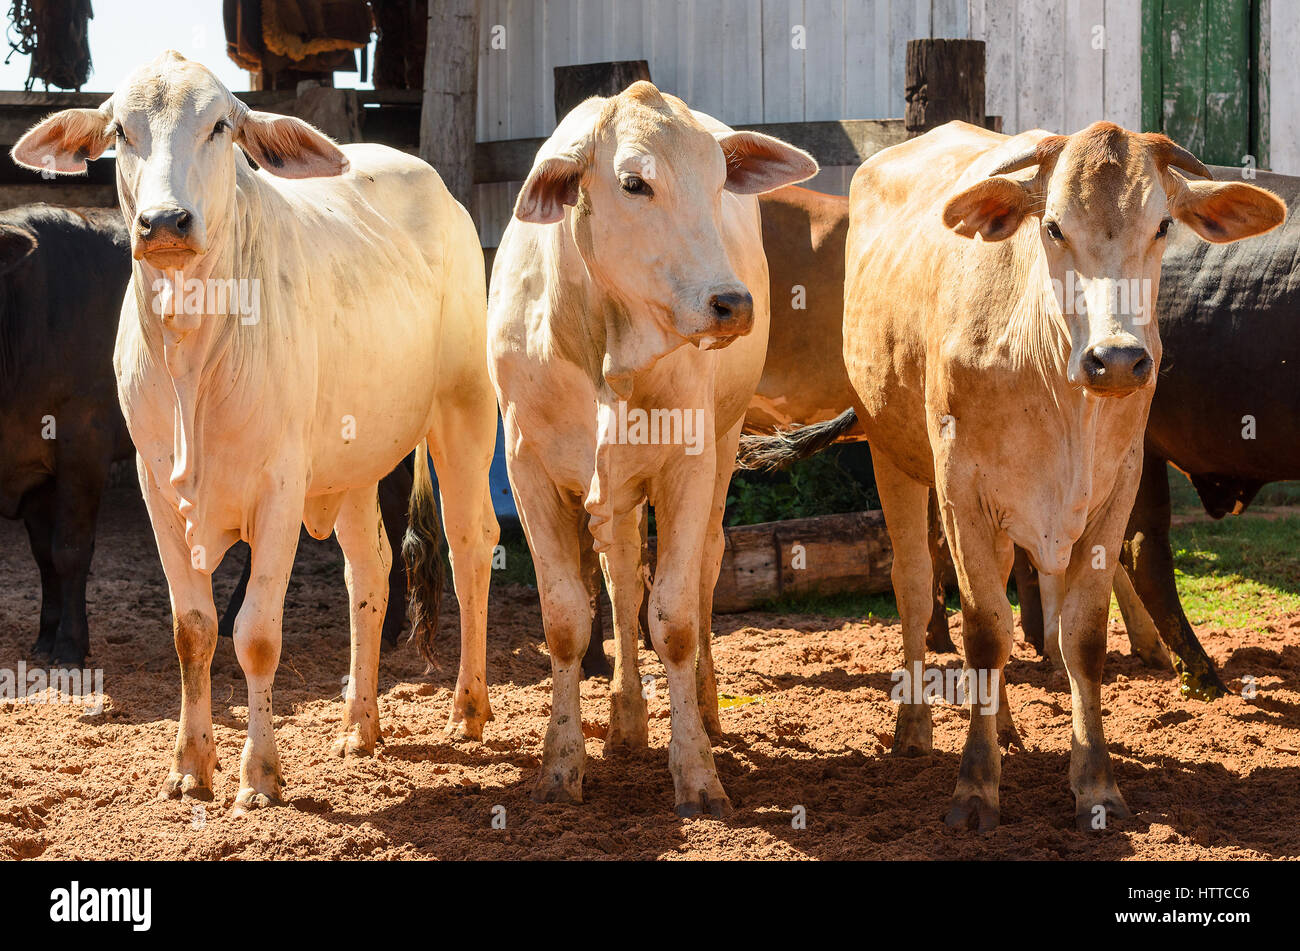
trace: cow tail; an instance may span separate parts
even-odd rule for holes
[[[738,469],[773,471],[786,468],[795,462],[821,452],[853,430],[858,422],[855,409],[850,408],[829,421],[791,430],[781,431],[766,435],[746,435],[741,437],[737,461]]]
[[[429,466],[426,441],[421,441],[415,452],[413,481],[409,504],[408,526],[402,544],[402,554],[406,570],[408,597],[408,613],[411,624],[410,638],[430,669],[437,666],[432,647],[437,633],[444,580],[444,568],[441,551],[439,515]]]

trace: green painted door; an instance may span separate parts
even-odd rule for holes
[[[1267,167],[1267,146],[1261,120],[1258,91],[1264,78],[1260,75],[1259,0],[1143,0],[1143,129],[1163,132],[1208,163],[1241,166],[1253,155],[1258,167]]]

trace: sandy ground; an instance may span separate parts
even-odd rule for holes
[[[493,592],[488,670],[495,716],[482,744],[452,743],[442,736],[455,674],[455,643],[444,639],[444,668],[427,677],[410,647],[386,654],[382,662],[380,707],[386,743],[372,760],[341,762],[327,755],[342,713],[339,694],[349,652],[341,556],[333,542],[303,544],[287,599],[283,658],[277,679],[277,733],[287,784],[287,806],[230,819],[246,720],[245,687],[230,641],[220,642],[212,671],[219,762],[215,801],[204,807],[156,798],[173,746],[180,692],[164,583],[143,508],[130,487],[113,490],[103,513],[90,597],[93,666],[104,668],[105,711],[89,717],[81,705],[0,702],[0,858],[765,858],[1280,858],[1300,856],[1300,826],[1293,813],[1300,795],[1300,615],[1281,617],[1265,635],[1202,628],[1198,633],[1234,688],[1253,675],[1259,696],[1207,704],[1178,698],[1171,674],[1150,672],[1129,656],[1121,631],[1112,628],[1103,697],[1117,779],[1137,817],[1087,837],[1075,831],[1067,778],[1071,701],[1066,683],[1019,644],[1008,669],[1011,708],[1027,746],[1003,759],[1002,826],[988,836],[948,831],[942,823],[957,769],[966,720],[960,707],[937,707],[934,755],[914,760],[889,757],[894,718],[889,672],[902,662],[897,625],[758,613],[717,618],[715,652],[722,692],[756,700],[722,711],[726,739],[714,749],[721,777],[737,809],[728,820],[675,818],[667,763],[668,711],[662,666],[643,650],[642,670],[658,675],[647,753],[606,758],[601,740],[608,718],[608,684],[588,681],[583,688],[588,763],[583,806],[537,805],[530,801],[550,705],[550,679],[536,596],[530,588],[500,586]],[[38,607],[37,575],[20,523],[0,522],[0,668],[14,669],[34,637]],[[234,582],[229,564],[219,572],[218,603]],[[448,596],[443,631],[455,631],[455,601]],[[791,827],[796,804],[806,808],[806,829]],[[495,806],[505,809],[505,829],[491,826]],[[956,654],[930,660],[956,667]]]

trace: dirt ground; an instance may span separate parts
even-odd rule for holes
[[[662,668],[654,654],[642,651],[643,671],[658,675],[647,753],[606,758],[600,738],[607,722],[608,685],[590,681],[582,687],[588,762],[582,806],[536,805],[527,796],[537,772],[550,701],[549,669],[535,591],[519,586],[494,588],[489,633],[489,675],[494,716],[482,744],[452,743],[442,735],[455,676],[456,642],[443,637],[444,668],[427,677],[409,645],[384,655],[380,704],[386,742],[372,760],[342,762],[327,755],[342,713],[339,695],[349,651],[341,557],[334,542],[304,542],[289,592],[276,699],[278,740],[286,781],[287,806],[230,819],[247,714],[244,683],[230,641],[220,642],[212,671],[219,764],[215,801],[203,807],[155,798],[168,766],[177,726],[179,685],[164,583],[146,518],[132,486],[112,490],[103,514],[90,592],[93,666],[104,668],[105,710],[91,717],[80,705],[0,702],[0,857],[164,859],[477,858],[913,859],[918,858],[1292,858],[1300,854],[1300,615],[1279,617],[1267,635],[1202,628],[1198,633],[1234,688],[1252,675],[1259,695],[1207,704],[1178,698],[1172,674],[1151,672],[1129,657],[1122,632],[1112,627],[1103,693],[1107,733],[1120,787],[1137,817],[1087,837],[1075,831],[1068,781],[1070,698],[1067,683],[1019,644],[1007,670],[1012,710],[1027,747],[1003,758],[1002,825],[989,836],[949,831],[942,822],[956,774],[966,719],[958,706],[936,708],[933,756],[898,760],[888,756],[895,714],[889,673],[902,663],[897,625],[758,613],[717,618],[715,653],[723,693],[753,700],[722,711],[726,739],[714,749],[720,774],[737,811],[726,820],[675,818],[667,759],[669,719]],[[37,574],[20,523],[0,522],[0,668],[14,669],[34,638],[39,603]],[[228,564],[218,574],[219,604],[234,582]],[[443,631],[455,631],[455,598],[447,597]],[[806,809],[806,829],[792,828],[792,807]],[[505,829],[491,826],[495,806],[505,809]],[[957,655],[939,655],[930,661],[957,667]]]

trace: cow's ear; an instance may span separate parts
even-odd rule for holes
[[[771,136],[752,132],[732,132],[718,135],[717,140],[725,156],[727,168],[726,189],[737,194],[760,194],[809,179],[818,173],[819,167],[815,159],[806,152]]]
[[[951,198],[943,208],[943,224],[961,236],[969,238],[979,233],[985,241],[994,242],[1003,240],[1013,235],[1034,204],[1025,183],[1002,177],[993,177],[982,181]]]
[[[514,210],[515,217],[522,221],[541,224],[560,222],[564,216],[564,206],[577,204],[582,176],[587,165],[578,155],[566,154],[547,157],[536,164],[525,181],[519,194]]]
[[[1191,183],[1173,171],[1166,171],[1164,181],[1170,214],[1187,225],[1206,241],[1216,243],[1227,243],[1267,232],[1283,223],[1288,215],[1286,205],[1277,195],[1264,189],[1241,182],[1196,181]]]
[[[24,228],[7,225],[0,225],[0,274],[7,273],[12,270],[36,250],[38,243],[36,236]]]
[[[275,176],[293,179],[338,176],[349,169],[349,161],[335,142],[314,127],[298,118],[248,110],[239,120],[235,141],[242,146],[259,166]]]
[[[65,110],[49,116],[23,135],[11,151],[11,157],[17,165],[36,171],[64,174],[84,173],[87,169],[87,160],[97,159],[113,141],[109,113],[96,109],[77,108]]]

